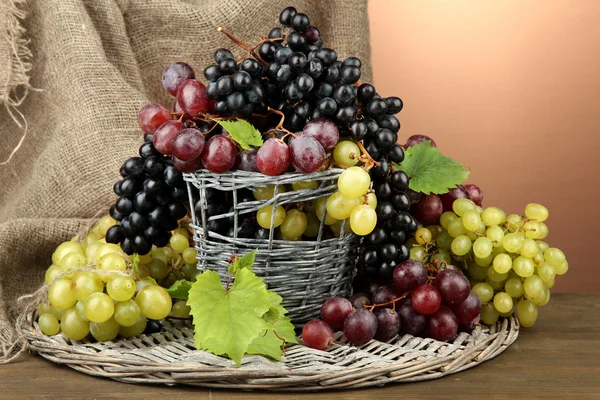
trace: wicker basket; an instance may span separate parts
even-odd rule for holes
[[[406,335],[396,337],[385,343],[374,340],[361,347],[350,346],[340,332],[335,335],[336,344],[326,351],[319,351],[300,345],[289,346],[284,357],[278,362],[259,356],[244,356],[241,368],[236,368],[233,361],[195,349],[192,326],[182,323],[165,321],[162,332],[114,342],[88,343],[72,342],[61,334],[51,337],[44,335],[38,328],[34,314],[30,314],[20,330],[27,340],[29,349],[56,363],[63,364],[89,375],[104,377],[128,383],[179,384],[228,389],[294,391],[317,391],[331,389],[349,389],[383,385],[388,383],[421,381],[434,379],[473,367],[500,354],[517,339],[519,328],[518,321],[512,317],[501,319],[493,326],[477,327],[471,334],[461,333],[448,343]]]
[[[228,259],[233,254],[244,254],[258,248],[253,271],[259,276],[263,277],[268,288],[277,292],[283,299],[283,304],[294,324],[299,325],[318,316],[320,308],[324,301],[333,296],[349,296],[351,288],[359,238],[353,234],[343,234],[338,238],[324,239],[324,224],[321,223],[317,239],[312,241],[297,241],[275,240],[272,220],[268,239],[247,239],[224,236],[208,229],[208,221],[233,218],[234,233],[236,237],[240,215],[254,213],[261,207],[282,205],[310,201],[330,195],[337,190],[336,180],[343,170],[331,169],[325,171],[311,174],[289,173],[274,177],[252,172],[238,171],[216,174],[204,170],[185,175],[191,205],[201,202],[199,216],[192,205],[192,222],[200,270],[211,269],[219,271],[223,280],[227,280]],[[287,185],[308,180],[321,182],[318,188],[279,193],[276,186],[274,198],[267,200],[238,202],[238,191],[271,185]],[[208,217],[206,212],[208,205],[206,193],[208,188],[229,193],[233,201],[233,211]]]

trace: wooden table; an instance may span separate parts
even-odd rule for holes
[[[18,362],[0,367],[0,399],[166,399],[284,399],[288,400],[301,399],[321,400],[328,399],[487,399],[600,399],[600,293],[594,294],[558,294],[553,297],[549,305],[541,309],[538,322],[534,328],[522,330],[518,339],[508,350],[496,358],[473,369],[432,381],[416,383],[391,385],[379,388],[349,391],[315,393],[311,394],[223,391],[194,388],[132,385],[85,375],[67,367],[54,364],[36,355],[28,355]]]

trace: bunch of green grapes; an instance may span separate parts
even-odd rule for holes
[[[515,312],[522,326],[527,327],[533,326],[538,317],[538,307],[546,305],[550,299],[550,289],[554,286],[556,275],[564,275],[568,270],[568,263],[561,249],[550,247],[544,240],[548,234],[548,228],[545,223],[549,214],[546,207],[532,202],[526,206],[523,215],[512,214],[507,216],[504,211],[496,207],[481,208],[470,200],[461,198],[454,201],[452,206],[453,210],[444,212],[440,218],[440,225],[419,228],[415,233],[415,237],[409,240],[411,259],[438,264],[453,264],[462,266],[470,280],[472,289],[482,301],[481,320],[487,324],[494,324],[500,316],[510,316]]]
[[[114,340],[118,335],[125,337],[136,336],[146,331],[149,320],[158,321],[170,315],[181,318],[189,317],[189,309],[184,301],[173,301],[165,288],[178,279],[194,280],[198,272],[197,268],[196,251],[190,247],[189,232],[185,227],[174,230],[168,246],[160,248],[153,247],[152,252],[139,257],[137,266],[133,267],[133,256],[126,255],[118,244],[105,243],[106,230],[118,223],[109,216],[104,216],[87,235],[81,238],[77,237],[58,246],[52,256],[52,265],[46,270],[45,281],[49,286],[48,293],[49,302],[40,304],[38,308],[38,324],[41,331],[50,336],[61,332],[71,340],[81,340],[90,334],[98,341]],[[79,268],[94,269],[89,271]]]

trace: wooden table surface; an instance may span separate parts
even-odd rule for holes
[[[349,391],[313,393],[308,394],[228,391],[193,388],[125,384],[107,379],[88,376],[64,366],[56,365],[36,355],[28,355],[13,364],[0,366],[0,399],[145,399],[196,399],[309,399],[313,400],[336,399],[449,399],[457,400],[478,399],[600,399],[600,293],[594,294],[558,294],[553,297],[549,305],[541,309],[538,322],[534,328],[521,330],[519,337],[511,347],[496,358],[471,369],[433,381],[405,384],[398,384],[377,388]]]

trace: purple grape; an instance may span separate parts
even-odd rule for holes
[[[439,272],[434,281],[434,285],[442,296],[442,300],[445,304],[449,305],[461,303],[469,296],[470,291],[470,285],[468,279],[460,272],[454,269],[447,268],[440,272]]]
[[[392,285],[387,286],[383,286],[379,287],[372,297],[373,304],[382,304],[390,302],[400,296],[396,290]],[[392,303],[384,305],[387,308],[392,308]]]
[[[399,314],[401,323],[400,328],[401,332],[415,336],[421,333],[425,328],[427,324],[427,317],[419,313],[414,309],[412,304],[410,300],[401,305],[397,310],[398,315]]]
[[[177,90],[182,83],[187,80],[195,78],[195,74],[192,68],[187,64],[183,62],[174,62],[167,67],[164,71],[162,75],[162,85],[165,90],[170,94],[174,96],[177,94]]]
[[[346,318],[343,329],[344,334],[351,344],[358,346],[364,345],[373,339],[377,331],[378,321],[377,317],[370,311],[364,308],[355,310]]]
[[[407,148],[428,140],[430,141],[430,145],[433,147],[437,147],[437,146],[434,140],[429,137],[425,135],[420,134],[416,134],[409,137],[404,147]]]
[[[171,120],[164,123],[156,130],[153,136],[153,143],[156,149],[163,154],[170,155],[172,150],[172,145],[173,140],[177,135],[183,128],[183,124],[180,122],[175,120]]]
[[[236,158],[236,162],[234,167],[236,170],[240,170],[252,172],[260,172],[258,168],[256,163],[257,153],[256,149],[249,150],[243,151],[237,154]]]
[[[319,118],[310,121],[306,124],[303,130],[303,136],[313,137],[318,140],[326,151],[330,151],[334,149],[339,140],[339,132],[335,123],[327,119]]]
[[[292,139],[289,146],[292,163],[295,168],[301,172],[306,173],[310,173],[315,172],[321,168],[326,159],[326,154],[324,149],[320,142],[316,138],[308,136],[303,136]]]
[[[385,342],[391,339],[397,335],[399,331],[401,323],[399,313],[390,309],[385,308],[376,312],[377,320],[377,329],[374,339]]]
[[[202,163],[208,170],[214,173],[222,173],[231,169],[235,163],[236,147],[232,140],[225,136],[219,135],[213,137],[207,141],[201,157]]]
[[[439,196],[435,194],[429,194],[421,197],[419,201],[412,207],[411,212],[414,217],[423,225],[434,225],[439,223],[439,219],[443,211],[443,206]]]
[[[427,281],[427,271],[424,265],[420,262],[412,260],[407,260],[396,266],[393,273],[393,282],[399,294],[403,294],[414,289]]]
[[[185,173],[189,173],[194,172],[202,168],[202,157],[198,157],[198,158],[193,160],[187,161],[180,160],[175,157],[172,157],[173,164],[178,171]]]
[[[445,341],[455,336],[458,330],[458,319],[450,309],[445,306],[441,306],[438,311],[433,314],[429,319],[428,326],[428,332],[430,337],[436,340]]]
[[[469,194],[466,188],[462,185],[459,185],[455,188],[449,189],[448,193],[441,194],[439,197],[442,202],[443,212],[449,211],[453,211],[452,206],[454,201],[459,198],[469,198]]]
[[[418,203],[422,196],[422,193],[413,191],[414,190],[408,189],[404,192],[406,193],[410,200],[411,205],[414,205]]]
[[[468,296],[463,302],[452,305],[451,308],[458,320],[461,325],[469,325],[478,320],[480,316],[481,310],[481,302],[479,298],[475,293],[476,292],[471,291]]]
[[[172,155],[183,161],[188,161],[199,158],[203,151],[205,144],[204,136],[200,130],[192,128],[187,128],[180,131],[174,138],[171,144]]]
[[[348,299],[341,297],[332,297],[323,304],[320,311],[321,319],[327,323],[332,329],[342,329],[344,325],[344,321],[353,310],[352,303]]]
[[[264,142],[264,144],[258,149],[256,161],[258,169],[265,175],[275,176],[283,174],[287,169],[290,164],[290,153],[288,145],[276,138],[270,138]]]
[[[421,314],[426,315],[430,315],[436,312],[440,308],[441,302],[441,296],[439,292],[436,288],[428,284],[424,284],[414,289],[411,297],[412,303],[414,309]]]
[[[331,343],[333,339],[333,334],[331,328],[324,321],[318,320],[312,320],[305,324],[302,330],[302,338],[305,343],[308,347],[314,348],[320,350],[325,350]]]
[[[473,184],[465,184],[464,186],[467,191],[468,191],[469,197],[476,205],[480,206],[482,205],[483,197],[483,193],[482,191],[477,185]]]
[[[369,295],[365,293],[354,293],[349,299],[349,300],[354,308],[357,309],[363,308],[366,305],[371,305],[371,300]]]

